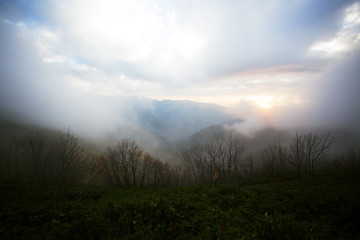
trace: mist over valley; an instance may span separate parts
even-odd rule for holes
[[[281,239],[359,239],[360,199],[360,0],[231,1],[97,0],[1,0],[0,6],[0,235],[5,239]]]

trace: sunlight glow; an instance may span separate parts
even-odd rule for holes
[[[255,105],[264,109],[270,109],[276,106],[280,105],[284,105],[284,103],[281,98],[277,98],[273,96],[249,96],[247,99]]]

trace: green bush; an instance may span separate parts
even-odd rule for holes
[[[58,201],[21,198],[16,198],[19,188],[11,187],[7,184],[1,188],[5,192],[1,198],[0,233],[3,239],[193,239],[356,239],[360,237],[358,227],[360,223],[359,182],[353,180],[360,178],[352,176],[335,176],[329,173],[313,179],[311,184],[287,180],[248,185],[243,187],[232,185],[204,186],[190,186],[171,188],[141,188],[123,189],[95,187],[84,190],[79,187],[69,190],[70,196]],[[82,198],[72,198],[81,193]]]

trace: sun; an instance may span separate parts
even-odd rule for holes
[[[267,110],[272,108],[278,105],[280,105],[279,104],[278,100],[274,97],[270,96],[251,96],[253,97],[249,97],[249,100],[254,103],[254,105],[258,106],[259,107]]]

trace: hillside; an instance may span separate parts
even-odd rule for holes
[[[94,100],[97,104],[89,108],[80,108],[75,111],[69,111],[72,109],[64,109],[65,111],[59,112],[55,108],[46,114],[41,114],[42,118],[40,121],[37,112],[41,110],[35,110],[32,116],[20,111],[20,114],[15,114],[8,110],[0,110],[0,120],[4,118],[8,121],[14,121],[26,124],[45,126],[49,128],[58,129],[65,131],[70,127],[76,135],[83,136],[90,138],[104,137],[108,136],[121,138],[120,134],[136,138],[137,132],[150,132],[145,135],[157,135],[163,137],[172,142],[179,141],[204,128],[213,125],[221,125],[225,123],[233,121],[234,117],[229,114],[224,107],[213,104],[208,104],[189,101],[178,101],[168,100],[160,101],[147,98],[129,97],[110,97],[102,96]],[[130,129],[127,134],[125,129]]]
[[[202,129],[209,126],[219,124],[223,124],[235,119],[227,113],[225,108],[214,104],[208,104],[189,101],[181,101],[167,100],[161,101],[143,98],[130,97],[132,98],[125,98],[122,101],[126,102],[129,109],[133,113],[133,118],[137,120],[137,124],[143,128],[156,133],[172,141],[176,141],[181,140]]]

